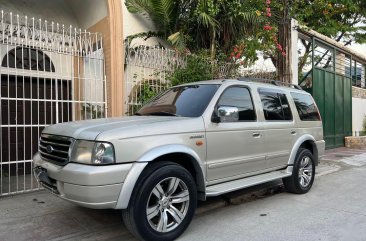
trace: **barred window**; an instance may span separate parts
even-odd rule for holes
[[[2,63],[2,67],[6,67],[22,69],[27,70],[44,71],[49,72],[55,72],[55,68],[54,65],[47,54],[40,50],[29,48],[18,47],[9,51],[7,55],[3,59]]]

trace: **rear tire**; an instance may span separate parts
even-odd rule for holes
[[[193,177],[186,169],[181,166],[171,162],[159,162],[154,163],[143,172],[136,184],[127,209],[122,211],[123,220],[126,226],[135,237],[141,240],[162,241],[173,240],[179,237],[186,229],[192,220],[197,204],[197,194],[196,185]]]
[[[311,188],[314,180],[315,174],[315,164],[313,155],[311,151],[307,149],[300,148],[297,153],[294,163],[292,176],[283,179],[284,186],[288,192],[299,194],[303,194],[308,192]]]

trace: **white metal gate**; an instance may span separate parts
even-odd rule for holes
[[[37,152],[39,135],[47,125],[68,121],[106,117],[107,112],[106,99],[106,85],[102,38],[101,34],[88,32],[68,26],[39,19],[31,18],[1,11],[0,28],[0,71],[1,75],[0,84],[1,88],[0,97],[0,196],[29,191],[40,188],[32,175],[32,156]]]

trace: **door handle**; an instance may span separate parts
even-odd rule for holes
[[[291,131],[291,135],[296,135],[297,132],[293,130]]]
[[[256,132],[251,135],[255,138],[260,138],[261,136],[261,134]]]

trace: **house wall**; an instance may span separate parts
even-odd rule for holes
[[[124,3],[124,0],[121,0],[122,4],[123,14],[123,21],[124,37],[125,37],[139,33],[143,32],[152,31],[156,30],[151,20],[148,20],[148,19],[137,14],[133,14],[128,11]]]
[[[65,25],[65,29],[69,29],[70,25],[77,30],[84,32],[84,29],[91,32],[98,32],[103,34],[103,48],[104,54],[107,85],[107,94],[108,116],[120,116],[123,112],[123,76],[123,55],[122,0],[49,0],[0,0],[0,9],[15,14],[19,14],[19,17],[28,16],[28,22],[34,17],[38,22],[38,19],[47,20],[50,25],[53,22]],[[71,59],[60,59],[58,55],[46,52],[54,62],[56,71],[61,72],[67,76],[72,76],[73,68],[64,63],[72,63]],[[100,63],[89,62],[85,64],[84,72],[95,69],[94,67],[87,69],[87,66],[96,65],[98,70],[101,68]],[[85,86],[85,97],[87,97],[87,93],[94,93],[99,86]],[[0,58],[4,56],[9,49],[0,49]],[[134,25],[129,25],[131,29]],[[74,59],[76,62],[81,60]],[[54,56],[58,56],[55,60]],[[27,73],[31,75],[34,73]]]
[[[352,87],[352,130],[353,132],[358,131],[362,131],[363,129],[363,121],[366,115],[366,89],[364,89],[356,87]]]
[[[83,29],[87,29],[94,25],[103,19],[108,15],[108,5],[107,0],[89,0],[85,1],[75,0],[65,0],[65,1],[70,7],[74,15],[77,20],[79,27]]]
[[[156,29],[152,21],[142,16],[137,14],[133,14],[128,11],[124,3],[124,0],[121,0],[122,4],[123,22],[123,38],[125,39],[129,36],[134,35],[140,33],[151,31],[156,31]],[[135,39],[132,43],[132,44],[137,45],[144,44],[149,45],[153,45],[159,42],[156,38],[151,38],[146,41],[145,41],[141,39]]]
[[[58,22],[67,26],[71,25],[78,28],[78,21],[70,7],[64,0],[4,0],[0,0],[0,10],[4,10],[6,12],[11,12],[14,14],[19,14],[19,16],[28,16],[28,18],[42,19],[51,21]]]

